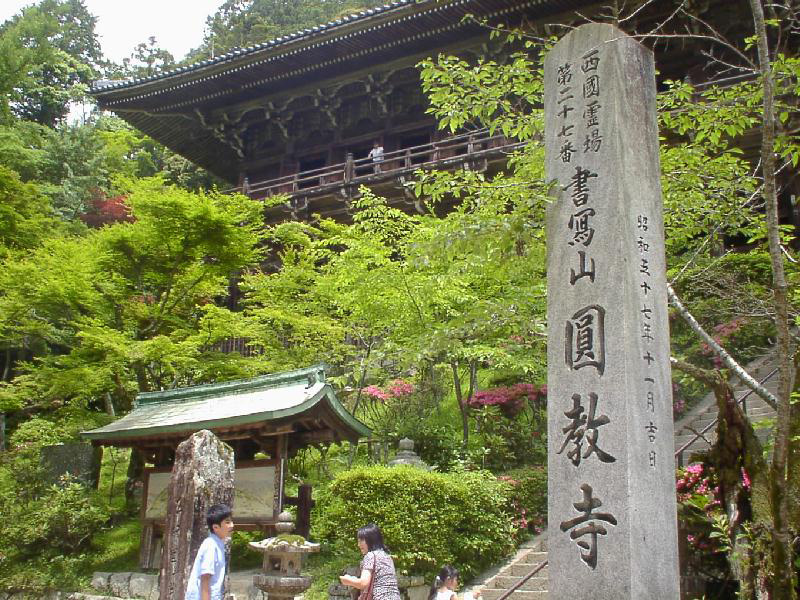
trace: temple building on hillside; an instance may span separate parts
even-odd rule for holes
[[[547,24],[580,24],[589,16],[605,16],[608,3],[589,0],[397,0],[389,4],[149,78],[96,87],[92,92],[100,107],[111,111],[164,145],[258,199],[277,193],[290,193],[290,202],[267,211],[267,220],[304,219],[315,213],[347,221],[351,201],[362,184],[412,211],[416,200],[405,185],[418,167],[500,169],[514,144],[500,134],[475,129],[451,135],[438,131],[421,88],[417,63],[440,53],[454,54],[468,60],[489,59],[502,62],[510,55],[509,49],[491,38],[489,25],[536,27],[539,32],[558,31]],[[662,76],[703,81],[702,65],[708,60],[684,39],[660,40],[656,52]],[[647,32],[674,12],[673,2],[655,2],[636,15],[636,28]],[[723,24],[715,23],[723,33],[740,37],[748,20],[735,18],[730,13]],[[713,20],[716,1],[704,3],[704,16]],[[375,162],[369,152],[377,145],[383,152],[382,160]],[[748,4],[739,0],[736,5],[745,12]],[[737,8],[725,1],[726,9]]]

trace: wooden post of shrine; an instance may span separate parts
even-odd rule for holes
[[[312,497],[312,486],[309,484],[301,484],[298,489],[297,508],[297,517],[295,527],[296,533],[308,539],[310,532],[310,527],[311,511],[314,505]]]

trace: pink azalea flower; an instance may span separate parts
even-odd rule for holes
[[[696,463],[697,464],[692,464],[687,466],[686,469],[687,472],[698,475],[703,473],[703,468],[702,464]]]
[[[742,483],[745,489],[749,490],[751,487],[751,480],[744,468],[741,469],[742,475]]]

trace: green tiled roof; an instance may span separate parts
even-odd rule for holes
[[[289,421],[304,414],[322,404],[335,415],[342,430],[342,437],[352,439],[369,435],[371,431],[346,410],[336,397],[334,390],[325,380],[324,368],[318,365],[309,368],[263,376],[252,379],[197,386],[172,390],[139,394],[131,412],[109,425],[81,433],[85,438],[98,442],[185,433],[189,433],[202,429],[239,427],[271,421]]]

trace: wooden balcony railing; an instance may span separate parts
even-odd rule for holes
[[[349,153],[345,162],[322,167],[272,179],[255,182],[245,181],[244,185],[227,191],[244,193],[255,198],[262,198],[278,194],[315,196],[336,191],[344,186],[354,186],[378,183],[418,169],[449,168],[475,160],[503,155],[520,146],[519,142],[511,142],[501,134],[490,134],[487,128],[470,133],[457,135],[446,139],[385,153],[382,161],[376,162],[370,157],[356,159]]]

